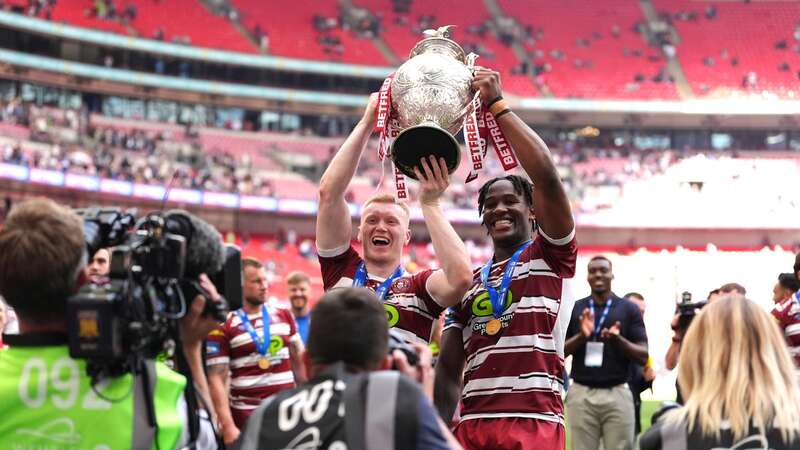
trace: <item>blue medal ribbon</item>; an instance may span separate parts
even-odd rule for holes
[[[403,275],[403,270],[399,265],[394,273],[380,284],[375,290],[376,294],[381,301],[383,301],[392,283],[398,278]],[[354,287],[365,287],[368,276],[364,261],[361,261],[356,271],[352,285]]]
[[[599,321],[595,320],[595,325],[593,333],[593,338],[596,340],[599,335],[601,331],[601,328],[605,321],[610,310],[612,303],[613,299],[609,298],[601,315],[599,318]],[[592,298],[589,302],[592,313],[594,313],[595,308],[595,304]]]
[[[236,311],[243,324],[243,328],[249,333],[255,345],[257,352],[263,356],[266,356],[268,351],[270,339],[270,317],[266,307],[263,303],[261,309],[262,317],[263,339],[259,337],[243,308]]]
[[[489,285],[489,276],[491,271],[493,259],[488,261],[481,271],[480,275],[482,284],[489,295],[492,307],[492,313],[495,318],[499,318],[502,314],[504,310],[505,301],[513,274],[515,266],[521,254],[533,242],[529,240],[521,245],[513,254],[507,262],[505,266],[500,288],[501,289],[497,290]]]

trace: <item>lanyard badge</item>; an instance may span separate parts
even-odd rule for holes
[[[502,323],[499,319],[504,310],[505,301],[516,264],[521,254],[532,242],[529,240],[521,245],[508,260],[504,268],[499,291],[489,285],[488,281],[492,266],[492,260],[488,261],[481,271],[481,281],[489,296],[492,308],[492,313],[494,317],[486,325],[485,331],[489,335],[494,335],[498,333],[502,327]]]
[[[593,338],[596,340],[599,335],[601,331],[601,328],[605,321],[607,317],[611,307],[613,299],[609,299],[606,303],[605,307],[600,317],[599,316],[599,321],[596,321],[593,333]],[[589,300],[591,311],[594,312],[595,306],[593,299]]]
[[[261,356],[258,362],[258,366],[263,370],[269,369],[270,363],[269,359],[267,356],[270,340],[270,317],[266,307],[263,303],[261,307],[262,318],[263,338],[260,338],[251,323],[245,312],[242,309],[236,310],[242,322],[244,328],[251,337],[255,345],[257,351]]]
[[[381,301],[384,301],[387,293],[393,282],[398,278],[402,276],[404,272],[400,266],[398,266],[394,273],[380,284],[375,290],[376,294]],[[356,271],[352,285],[354,287],[365,287],[368,276],[364,261],[361,261]]]

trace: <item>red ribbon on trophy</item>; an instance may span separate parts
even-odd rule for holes
[[[467,183],[474,180],[478,176],[478,172],[483,168],[483,159],[485,155],[487,142],[486,141],[487,130],[481,108],[480,92],[476,92],[473,99],[472,106],[472,110],[465,119],[463,131],[465,142],[469,151],[472,168],[465,181]]]
[[[502,166],[505,171],[510,170],[518,166],[518,161],[515,154],[493,114],[488,109],[485,113],[485,117],[486,127],[491,138],[497,155],[500,160]]]
[[[380,133],[378,148],[379,158],[382,166],[387,155],[389,157],[390,140],[396,138],[400,132],[398,124],[391,107],[391,85],[394,78],[394,74],[390,74],[384,81],[380,89],[377,108],[377,118],[374,130]],[[397,198],[405,200],[408,198],[405,175],[392,163],[394,175]]]

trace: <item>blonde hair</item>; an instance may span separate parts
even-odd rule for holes
[[[294,271],[289,273],[286,277],[286,283],[291,284],[310,283],[311,279],[307,274],[301,271]]]
[[[723,421],[727,420],[735,439],[740,439],[747,435],[751,423],[764,433],[770,427],[779,429],[784,442],[789,443],[798,438],[800,431],[800,389],[797,384],[795,367],[783,337],[774,319],[759,306],[741,296],[730,296],[710,304],[697,316],[687,332],[679,359],[678,382],[686,400],[685,406],[669,414],[667,419],[678,422],[685,419],[691,432],[698,426],[702,435],[720,437]]]
[[[410,212],[409,208],[405,203],[398,200],[392,195],[387,193],[382,193],[374,195],[365,201],[362,207],[362,211],[367,208],[367,206],[373,203],[380,203],[393,204],[399,206],[405,212],[407,217],[410,218]]]

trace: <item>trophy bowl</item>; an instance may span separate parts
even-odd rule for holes
[[[472,72],[467,65],[467,58],[462,48],[448,37],[449,26],[425,32],[427,38],[421,41],[412,49],[409,59],[397,71],[391,85],[392,109],[400,131],[392,144],[390,152],[395,165],[404,175],[416,179],[413,169],[423,157],[433,155],[445,159],[449,173],[453,173],[458,167],[461,157],[460,145],[454,136],[461,128],[465,117],[471,112],[473,96],[471,88]]]

